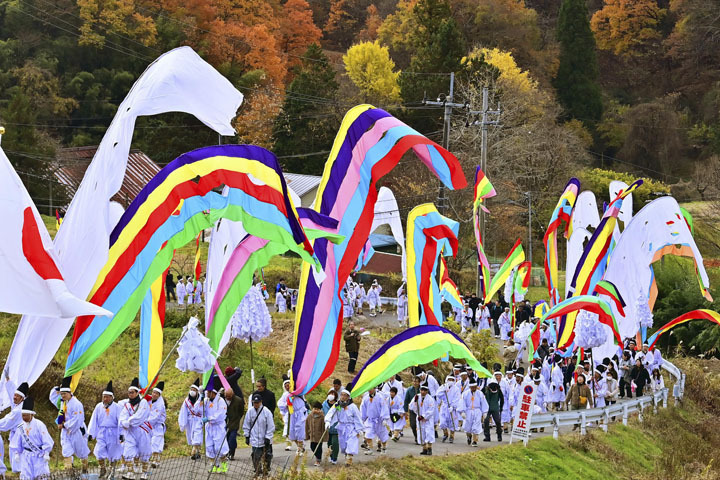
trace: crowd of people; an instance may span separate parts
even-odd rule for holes
[[[178,306],[197,304],[200,305],[204,304],[204,293],[206,290],[206,281],[204,276],[194,280],[192,276],[179,276],[177,283],[175,283],[173,273],[168,273],[165,279],[165,293],[167,302],[176,301]]]

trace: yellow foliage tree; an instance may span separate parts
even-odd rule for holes
[[[661,29],[667,10],[659,7],[657,0],[605,0],[603,8],[595,13],[591,20],[591,27],[595,35],[598,48],[612,51],[617,55],[632,56],[641,55],[650,51],[656,47],[662,39]]]
[[[412,52],[412,47],[410,44],[411,34],[417,27],[413,14],[413,10],[418,0],[399,0],[395,13],[388,15],[378,29],[377,33],[379,41],[384,45],[388,46],[392,52],[392,58],[396,59],[401,66],[408,66]]]
[[[151,17],[138,13],[134,0],[77,0],[81,20],[79,44],[103,47],[106,34],[111,33],[130,36],[147,46],[155,45],[157,33],[155,22]]]
[[[538,86],[536,81],[530,77],[529,72],[523,70],[518,67],[512,53],[495,48],[490,49],[486,48],[476,48],[470,53],[470,57],[478,58],[482,56],[486,63],[496,68],[499,73],[498,82],[500,87],[510,87],[514,90],[521,93],[529,93],[537,90]]]
[[[400,98],[400,88],[398,82],[400,72],[394,72],[395,65],[389,54],[388,48],[376,42],[365,42],[352,46],[343,57],[346,71],[353,84],[357,86],[364,98],[363,101],[383,104],[397,102]]]

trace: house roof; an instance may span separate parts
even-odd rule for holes
[[[160,171],[160,167],[141,151],[133,148],[128,155],[127,168],[121,189],[111,198],[126,208],[139,193],[144,186]],[[58,150],[56,156],[57,167],[54,173],[59,182],[65,186],[70,197],[74,196],[84,176],[87,169],[97,150],[97,146],[66,148]]]
[[[302,197],[313,189],[318,187],[322,177],[313,175],[289,173],[284,173],[285,180],[288,185],[298,196]]]

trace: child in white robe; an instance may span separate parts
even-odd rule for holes
[[[221,380],[217,377],[213,377],[212,387],[208,387],[206,399],[204,401],[205,415],[202,420],[205,426],[205,435],[206,457],[213,462],[211,469],[211,473],[223,473],[227,472],[227,465],[225,462],[229,450],[229,446],[226,440],[226,431],[227,403],[223,397],[217,393],[222,389]]]
[[[108,467],[110,467],[121,458],[122,448],[119,438],[118,420],[119,412],[118,404],[114,400],[114,393],[111,381],[102,393],[102,401],[96,405],[90,420],[88,428],[88,434],[90,439],[95,438],[96,442],[93,452],[98,461],[100,468],[100,476],[105,477]]]
[[[278,405],[278,409],[285,419],[287,416],[287,438],[289,442],[295,442],[296,446],[296,455],[299,456],[305,453],[304,443],[306,435],[307,408],[303,396],[294,396],[289,393],[289,380],[286,380],[284,384],[288,389],[284,392]]]
[[[377,448],[378,452],[385,453],[388,439],[389,439],[388,431],[386,426],[390,424],[390,415],[389,406],[385,396],[382,392],[378,392],[376,388],[371,388],[367,394],[363,397],[360,410],[365,427],[365,440],[368,447],[365,453],[367,455],[372,455],[373,439],[377,438],[378,442]]]
[[[337,409],[330,409],[326,415],[325,420],[326,429],[332,420],[337,420],[337,426],[340,451],[346,455],[346,465],[352,465],[353,461],[353,456],[357,455],[359,450],[359,437],[364,433],[364,427],[358,407],[350,400],[350,392],[345,389],[342,389]]]
[[[389,390],[388,400],[390,416],[390,428],[392,432],[392,440],[396,442],[399,441],[400,435],[406,424],[404,412],[404,395],[399,395],[398,388],[392,385]]]
[[[166,427],[166,406],[164,398],[162,394],[164,387],[164,382],[158,382],[152,391],[152,398],[149,404],[150,412],[148,422],[152,428],[151,441],[151,448],[152,452],[151,459],[151,466],[156,468],[159,466],[160,456],[164,449],[164,438]]]

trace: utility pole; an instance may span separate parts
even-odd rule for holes
[[[498,110],[489,110],[489,87],[483,87],[482,94],[482,109],[478,111],[468,111],[468,115],[480,115],[480,120],[467,125],[481,125],[481,156],[480,167],[484,173],[487,167],[488,134],[489,126],[499,126],[500,122],[499,117],[502,111],[498,102]],[[485,239],[485,212],[481,209],[479,213],[480,215],[479,223],[480,229],[480,235],[483,240]],[[476,289],[477,295],[481,296],[480,285],[482,278],[482,270],[478,261]],[[489,116],[494,116],[493,120],[489,120]]]
[[[449,92],[443,99],[442,94],[438,96],[437,101],[430,101],[426,99],[422,100],[424,105],[442,106],[444,109],[443,142],[443,147],[449,151],[452,110],[454,108],[467,108],[467,104],[453,103],[454,91],[454,84],[455,74],[450,72],[450,79]],[[445,186],[441,184],[438,193],[437,206],[440,213],[444,214],[447,208],[446,201]]]
[[[533,255],[532,250],[532,225],[531,227],[532,219],[531,194],[531,191],[526,192],[528,200],[528,246],[529,260],[532,266]]]

